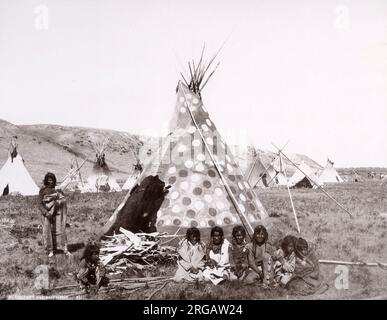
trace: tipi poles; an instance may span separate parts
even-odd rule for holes
[[[80,168],[78,165],[77,159],[75,159],[76,164],[77,168],[78,169],[72,169],[68,171],[68,172],[62,180],[62,183],[68,178],[76,174],[78,170],[79,172]],[[83,165],[86,160],[82,163],[82,167]]]
[[[84,187],[83,178],[82,180],[80,169],[81,168],[78,163],[77,158],[75,158],[75,160],[79,176],[82,186],[83,187]],[[83,163],[84,164],[86,160],[82,163],[81,167],[82,165],[83,167]]]
[[[87,160],[88,159],[84,159],[84,160],[80,166],[79,167],[77,162],[77,168],[73,173],[74,175],[78,173],[78,171],[80,176],[80,170],[84,164]],[[69,183],[62,189],[64,190],[66,189],[69,184]]]
[[[311,181],[325,194],[333,201],[343,210],[349,214],[351,218],[352,217],[353,217],[351,213],[335,199],[324,190],[320,185],[316,184],[313,180],[309,178],[307,174],[301,170],[298,166],[277,147],[273,144],[274,147],[278,149],[281,154],[291,163],[307,177]]]
[[[238,203],[235,198],[232,192],[219,167],[219,165],[213,156],[207,143],[203,136],[201,131],[193,115],[185,96],[184,87],[183,89],[186,106],[189,112],[193,122],[199,133],[207,151],[211,158],[212,162],[213,162],[218,173],[223,183],[223,184],[232,200],[234,206],[237,211],[243,225],[244,225],[244,219],[248,226],[251,232],[251,233],[255,233],[253,228],[245,216],[240,208]],[[251,235],[247,232],[250,238],[251,238]],[[246,226],[245,229],[247,230]]]
[[[255,186],[252,186],[253,188],[261,181],[264,174],[269,170],[270,164],[269,167],[265,168],[265,171],[263,173],[254,185]],[[268,187],[272,181],[277,177],[278,173],[276,173],[276,175],[267,183]],[[286,147],[289,142],[288,140],[287,142],[282,148],[280,151],[281,151]],[[271,163],[273,163],[278,157],[278,155],[277,155]],[[255,164],[258,159],[258,155],[256,159],[256,160],[254,164]],[[263,163],[261,161],[261,163],[263,167]],[[253,169],[254,168],[252,168],[251,173]],[[281,152],[277,153],[280,154],[280,153]]]
[[[270,185],[274,180],[275,182],[275,180],[277,177],[279,173],[280,172],[276,172],[277,173],[273,176],[275,177],[272,177],[269,181],[268,183],[267,181],[267,185],[270,186]],[[273,170],[275,171],[275,169]]]
[[[299,234],[301,234],[301,233],[297,216],[294,205],[292,197],[289,186],[287,183],[287,188],[291,204],[297,228]],[[279,153],[280,162],[282,162],[281,159],[281,153]],[[287,181],[287,176],[285,171],[284,174]]]
[[[62,178],[62,183],[68,178],[72,176],[76,171],[74,169],[70,169],[63,179]]]
[[[255,158],[254,162],[250,170],[249,171],[248,176],[247,174],[246,180],[249,180],[254,168],[256,163],[257,163],[258,159],[258,153]]]
[[[266,174],[267,170],[268,172],[269,167],[264,169],[266,170],[261,174],[260,175],[259,179],[257,181],[252,187],[253,188],[257,186],[259,182],[263,179],[263,175]],[[263,165],[261,162],[262,166],[263,166]]]
[[[288,192],[292,208],[292,209],[294,216],[297,228],[298,233],[302,234],[301,233],[298,220],[297,216],[293,202],[291,193],[290,192],[289,186],[287,185]]]

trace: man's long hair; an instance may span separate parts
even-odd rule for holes
[[[44,186],[48,186],[48,179],[51,178],[53,180],[54,184],[55,187],[57,182],[56,176],[53,173],[49,172],[47,173],[46,174],[43,181]]]

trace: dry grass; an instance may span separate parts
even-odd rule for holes
[[[351,218],[318,190],[293,190],[292,195],[297,212],[303,237],[315,244],[318,256],[322,259],[330,259],[350,261],[387,261],[386,241],[387,237],[387,186],[374,181],[366,181],[359,183],[348,183],[326,186],[326,190],[354,214]],[[0,202],[0,276],[0,297],[5,298],[10,294],[27,295],[48,294],[35,288],[35,267],[48,264],[41,243],[40,216],[36,205],[37,197],[1,197]],[[76,272],[81,252],[80,247],[90,238],[97,237],[101,227],[125,196],[125,192],[106,194],[69,194],[69,218],[68,239],[74,250],[72,260],[61,255],[57,255],[56,266],[50,274],[53,286],[61,286],[76,283],[70,273]],[[208,284],[180,284],[170,283],[161,291],[155,294],[154,299],[283,299],[300,297],[288,297],[285,289],[265,291],[255,286],[242,286],[236,282],[215,286]],[[335,290],[334,282],[337,276],[334,265],[322,265],[321,271],[330,288],[322,295],[308,298],[335,299],[366,298],[387,292],[387,271],[376,267],[349,267],[349,290]],[[257,190],[261,200],[271,216],[267,222],[270,227],[270,241],[274,243],[282,236],[289,233],[297,234],[289,200],[286,189]],[[88,297],[95,299],[143,299],[150,295],[154,288],[146,288],[130,294],[124,290]],[[161,266],[156,270],[143,276],[166,275],[173,275],[176,266]]]

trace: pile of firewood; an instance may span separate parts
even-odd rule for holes
[[[100,258],[101,263],[105,266],[107,272],[113,274],[121,274],[129,269],[140,270],[151,270],[156,268],[161,263],[171,263],[177,260],[178,254],[175,247],[163,245],[167,238],[175,237],[164,233],[137,233],[135,234],[120,227],[120,233],[113,236],[107,236],[101,241]]]

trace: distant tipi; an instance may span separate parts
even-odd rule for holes
[[[24,160],[18,152],[16,142],[12,140],[10,149],[10,153],[8,158],[6,162],[0,171],[0,196],[4,195],[13,194],[19,194],[27,196],[30,195],[36,195],[39,193],[39,189],[24,165]]]
[[[268,180],[270,179],[268,176],[268,168],[265,167],[260,158],[258,154],[248,169],[246,173],[245,179],[248,181],[252,188],[257,187],[259,187],[264,188],[269,187]]]
[[[79,164],[77,158],[74,156],[71,160],[70,165],[70,169],[69,169],[67,174],[60,185],[59,188],[63,190],[65,189],[69,191],[81,192],[85,189],[86,183],[83,179],[81,175],[81,171],[80,171],[82,166],[86,160],[80,165]]]
[[[288,186],[294,188],[317,188],[318,186],[322,187],[324,185],[323,184],[320,179],[316,176],[312,169],[303,161],[302,161],[300,165],[296,168],[296,170],[293,175],[289,180],[288,182]]]
[[[288,182],[288,180],[286,174],[286,166],[284,162],[280,153],[279,153],[275,159],[273,161],[270,166],[272,167],[275,173],[272,177],[272,182],[273,186],[286,186]]]
[[[87,184],[83,190],[85,192],[104,192],[121,191],[121,188],[118,184],[107,164],[105,158],[105,153],[107,146],[107,139],[103,142],[95,142],[94,146],[96,154],[96,159],[92,171],[90,175],[87,179]]]
[[[325,167],[319,176],[320,181],[323,183],[339,183],[344,182],[344,181],[337,172],[335,168],[333,167],[334,163],[328,159]]]
[[[259,187],[263,188],[270,187],[282,186],[286,186],[287,180],[284,169],[284,165],[282,159],[278,156],[267,166],[265,166],[258,155],[257,155],[254,161],[248,169],[247,171],[246,178],[252,187]]]
[[[157,175],[165,184],[170,185],[169,192],[157,210],[155,224],[157,231],[164,231],[174,234],[184,234],[186,229],[190,227],[197,227],[203,230],[218,226],[222,227],[226,234],[230,234],[232,227],[238,224],[243,224],[249,233],[255,225],[262,223],[267,214],[263,206],[248,182],[244,178],[241,171],[227,145],[220,135],[203,104],[200,93],[206,83],[203,70],[209,69],[200,62],[192,69],[191,82],[179,83],[177,89],[177,98],[174,117],[171,123],[171,132],[166,138],[155,158],[146,166],[138,181],[140,183],[152,175]],[[129,214],[131,208],[126,205],[138,190],[134,190],[134,194],[128,193],[124,200],[107,223],[106,230],[118,230],[121,218]]]

